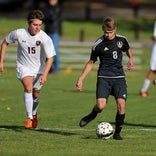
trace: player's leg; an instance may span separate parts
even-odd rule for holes
[[[24,102],[26,110],[27,116],[27,118],[25,122],[25,128],[32,128],[32,121],[33,117],[32,115],[33,99],[33,94],[32,96],[33,88],[33,79],[34,79],[33,75],[32,70],[31,70],[25,66],[21,66],[16,68],[17,73],[17,77],[20,81],[22,84],[24,88]]]
[[[148,95],[147,91],[150,85],[150,83],[156,71],[156,42],[153,42],[152,50],[151,50],[150,65],[150,69],[148,73],[147,74],[141,89],[140,91],[140,95],[144,97],[147,97]]]
[[[32,90],[33,86],[32,81],[33,81],[33,77],[29,76],[27,76],[22,79],[22,83],[24,87],[24,103],[26,108],[27,118],[25,122],[25,128],[32,128],[32,122],[33,118],[32,114],[33,102]]]
[[[37,113],[38,108],[39,104],[40,98],[39,96],[40,90],[33,89],[33,113],[31,114],[36,115]]]
[[[140,95],[144,97],[147,97],[148,96],[148,92],[147,91],[150,85],[151,81],[151,80],[153,77],[155,73],[153,70],[149,70],[149,72],[148,72],[143,84],[141,90],[140,91]]]
[[[104,81],[106,80],[102,78],[98,78],[97,83],[96,95],[97,101],[96,99],[97,104],[93,107],[92,112],[87,115],[81,119],[79,124],[81,128],[82,127],[86,126],[90,121],[91,121],[96,118],[97,114],[101,112],[102,112],[102,111],[105,107],[107,102],[107,98],[104,97],[108,97],[108,87],[104,87],[107,86],[108,86],[108,82],[106,81]]]
[[[122,140],[122,136],[121,138],[120,133],[122,129],[124,124],[125,114],[125,105],[127,97],[127,87],[126,80],[124,79],[116,79],[113,84],[114,85],[113,90],[112,92],[116,100],[117,107],[117,111],[115,119],[115,130],[113,138],[117,140]]]
[[[42,85],[40,83],[40,79],[41,75],[39,73],[34,80],[33,83],[33,113],[32,111],[33,119],[33,128],[36,128],[38,125],[37,111],[39,106],[40,99],[39,94],[40,96],[40,92]]]
[[[40,90],[33,89],[33,113],[32,111],[33,116],[33,120],[32,127],[35,128],[38,126],[38,121],[37,112],[39,105],[40,98],[39,97]]]
[[[56,55],[54,57],[54,66],[51,68],[53,68],[52,71],[54,73],[58,73],[59,72],[60,64],[60,60],[59,47],[59,34],[58,33],[54,33],[52,36],[52,41],[53,39],[54,46],[56,53]]]
[[[98,98],[100,99],[97,99],[97,103],[93,108],[91,112],[92,113],[90,113],[81,119],[80,124],[79,122],[80,127],[84,127],[85,126],[91,121],[96,118],[97,114],[101,112],[103,112],[101,111],[105,108],[106,104],[106,99],[102,98]]]
[[[115,120],[116,125],[115,126],[114,139],[118,140],[122,140],[122,136],[121,138],[120,133],[122,129],[124,124],[125,114],[125,99],[118,99],[116,100],[117,104],[117,111],[116,115]]]

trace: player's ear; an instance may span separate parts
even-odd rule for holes
[[[31,21],[26,22],[28,23],[29,26],[31,23]]]

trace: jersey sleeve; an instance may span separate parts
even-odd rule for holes
[[[92,47],[90,58],[90,60],[93,60],[94,64],[97,60],[98,54],[98,45],[102,42],[103,38],[102,40],[103,37],[100,37],[100,38],[96,40]]]
[[[48,37],[47,38],[44,42],[43,41],[42,47],[44,51],[47,58],[49,58],[55,56],[56,54],[52,40]]]
[[[97,56],[98,58],[96,51],[92,48],[91,52],[90,59],[91,60],[95,63],[97,60]]]
[[[124,39],[123,52],[128,52],[128,51],[130,48],[129,44],[126,38],[124,38]]]
[[[17,30],[15,30],[11,32],[7,35],[9,36],[5,36],[7,37],[5,38],[7,43],[11,44],[9,43],[15,43],[16,40],[17,42]]]

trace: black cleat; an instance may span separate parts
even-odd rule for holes
[[[113,138],[113,139],[118,140],[123,140],[123,138],[119,135],[121,134],[114,133]]]
[[[97,114],[90,113],[90,114],[82,118],[79,124],[80,127],[84,127],[85,126],[91,121],[94,119],[95,119],[95,118]]]

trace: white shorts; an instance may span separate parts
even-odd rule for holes
[[[39,74],[35,73],[37,74],[34,73],[28,68],[24,66],[20,66],[22,67],[17,67],[16,69],[17,73],[17,77],[21,82],[23,78],[27,76],[32,76],[33,78],[33,88],[38,89],[36,90],[40,90],[42,86],[40,83],[40,76],[43,74]]]
[[[150,69],[154,71],[156,71],[156,42],[154,42],[152,46],[151,54],[150,63]]]

